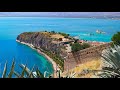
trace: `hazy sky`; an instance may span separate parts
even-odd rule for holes
[[[68,17],[66,16],[70,17],[69,16],[71,17],[74,16],[75,17],[86,16],[120,16],[120,12],[0,12],[0,16],[60,16],[65,17],[63,16]]]

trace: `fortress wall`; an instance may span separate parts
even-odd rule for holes
[[[64,71],[71,69],[75,67],[79,64],[81,64],[88,61],[94,59],[102,57],[101,56],[102,51],[107,48],[110,47],[110,43],[107,43],[102,45],[94,47],[93,47],[78,51],[79,52],[71,53],[73,52],[69,53],[68,54],[65,61],[64,62]]]

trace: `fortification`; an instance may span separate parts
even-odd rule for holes
[[[110,43],[107,43],[102,45],[94,47],[93,47],[78,51],[79,52],[71,53],[73,52],[68,53],[68,54],[64,62],[64,71],[71,69],[75,67],[79,64],[81,64],[88,61],[96,58],[100,58],[101,56],[102,51],[108,47],[110,47]]]
[[[48,55],[53,58],[53,60],[61,67],[62,71],[64,67],[64,71],[69,70],[67,69],[71,69],[75,67],[79,64],[86,62],[90,60],[92,60],[92,58],[100,58],[101,52],[106,48],[110,46],[110,43],[108,43],[98,46],[89,48],[82,50],[79,51],[74,53],[70,52],[71,53],[66,52],[65,46],[62,44],[65,44],[71,42],[71,41],[74,42],[74,40],[70,40],[65,38],[64,37],[63,35],[51,32],[25,32],[23,33],[19,35],[18,35],[17,39],[18,41],[28,43],[32,45],[36,48],[42,50],[42,52],[47,53],[47,55]],[[62,38],[66,41],[62,42],[61,40],[58,39],[61,38]],[[55,39],[56,34],[59,38],[56,38]]]

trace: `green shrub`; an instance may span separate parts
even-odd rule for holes
[[[51,33],[55,34],[56,32],[55,31],[51,31]]]
[[[90,47],[90,44],[86,43],[80,44],[77,42],[73,44],[70,44],[72,51],[73,52],[77,52],[77,51],[85,49]]]
[[[83,49],[89,48],[90,46],[91,45],[87,43],[83,43],[82,48],[83,46]]]
[[[78,43],[73,43],[75,44],[72,44],[71,48],[73,52],[76,52],[83,49],[82,45]]]
[[[116,35],[115,33],[111,39],[112,40],[114,44],[119,45],[120,45],[120,32],[117,32]]]
[[[62,34],[61,35],[65,37],[63,38],[68,38],[69,34],[58,32],[58,34]]]

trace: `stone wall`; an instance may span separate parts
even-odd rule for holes
[[[94,47],[93,47],[78,51],[79,52],[73,53],[68,53],[68,54],[64,62],[64,71],[71,69],[75,67],[79,64],[81,64],[88,61],[94,59],[102,57],[101,56],[102,51],[111,45],[109,44],[111,43],[107,43],[102,45]]]

